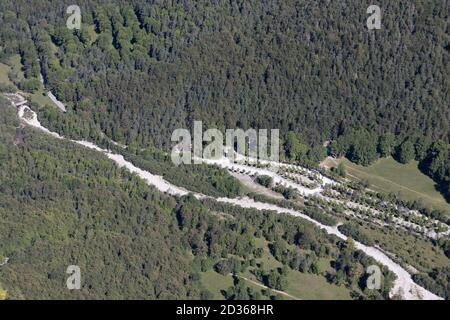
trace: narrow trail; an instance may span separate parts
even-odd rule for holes
[[[255,285],[262,288],[272,291],[281,295],[283,295],[295,300],[301,300],[303,299],[294,296],[286,292],[270,288],[258,282],[251,279],[247,278],[243,276],[237,275],[235,274],[236,277],[242,279]]]
[[[71,141],[102,153],[115,162],[118,166],[127,168],[130,172],[135,173],[150,185],[162,192],[175,196],[183,196],[190,193],[199,199],[208,198],[212,198],[201,194],[189,191],[171,184],[161,177],[139,168],[135,166],[130,162],[125,160],[123,156],[101,148],[92,143],[84,141],[77,141],[64,138],[42,126],[38,120],[36,114],[27,105],[22,103],[19,107],[18,114],[21,120],[27,124],[51,135],[56,138]],[[392,296],[402,291],[404,299],[411,300],[423,299],[428,300],[437,300],[441,298],[432,293],[413,282],[410,274],[402,267],[377,248],[369,247],[360,243],[355,241],[356,248],[361,250],[373,258],[378,262],[386,266],[396,274],[397,278],[390,293],[391,297]],[[293,210],[262,202],[258,202],[246,197],[233,199],[227,198],[218,198],[214,200],[234,205],[244,208],[251,208],[259,210],[268,210],[283,214],[288,214],[302,218],[314,224],[328,233],[336,236],[346,241],[347,237],[338,230],[337,226],[332,227],[321,224],[303,213]],[[219,165],[224,165],[224,161],[219,161]],[[245,167],[246,171],[249,168]]]

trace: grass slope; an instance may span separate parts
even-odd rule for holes
[[[0,83],[2,84],[13,85],[8,76],[8,74],[11,70],[11,69],[8,65],[1,63],[0,64]]]
[[[417,161],[412,161],[407,164],[403,164],[399,163],[392,158],[384,158],[379,160],[372,165],[367,167],[360,166],[353,163],[346,159],[337,160],[344,162],[346,170],[350,178],[355,178],[361,180],[367,180],[370,184],[370,188],[379,191],[396,193],[401,198],[408,200],[419,200],[425,205],[436,209],[440,209],[450,213],[450,204],[446,202],[443,196],[436,190],[434,181],[419,170]]]
[[[289,284],[287,289],[284,292],[297,299],[324,300],[340,300],[351,299],[349,291],[347,288],[334,285],[327,282],[323,276],[299,272],[290,269],[287,280]],[[214,299],[223,299],[223,295],[219,292],[223,289],[226,289],[232,285],[232,275],[224,276],[219,274],[211,270],[202,274],[202,285],[214,294]],[[264,252],[262,257],[256,260],[257,264],[262,264],[262,268],[266,271],[277,268],[282,267],[282,264],[273,257],[269,251],[267,241],[261,238],[256,238],[255,242],[257,246],[263,248]],[[245,281],[246,285],[260,291],[262,288],[251,282],[256,282],[260,283],[250,271],[251,267],[247,271],[237,275]],[[322,271],[329,270],[330,261],[326,259],[321,259],[320,263]],[[283,295],[283,299],[290,300],[289,296]]]
[[[316,275],[307,273],[303,273],[290,269],[288,276],[288,282],[289,284],[285,292],[300,299],[317,300],[339,300],[350,299],[349,290],[343,287],[328,283],[323,276]],[[255,239],[256,245],[265,249],[261,259],[256,259],[257,263],[263,262],[264,269],[268,270],[283,266],[282,264],[273,257],[270,252],[268,246],[268,242],[262,239]],[[329,265],[329,261],[325,259],[322,259],[320,264],[323,269],[325,272]],[[255,276],[248,271],[243,275],[250,279],[255,280]]]

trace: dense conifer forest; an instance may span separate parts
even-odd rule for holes
[[[44,115],[58,132],[98,140],[99,130],[118,142],[169,149],[171,132],[176,128],[190,128],[195,120],[202,120],[207,128],[279,128],[285,141],[295,137],[303,147],[301,153],[288,156],[296,160],[318,162],[326,155],[320,146],[324,141],[350,138],[352,143],[339,143],[335,155],[346,155],[353,161],[366,165],[372,163],[378,156],[395,155],[402,163],[415,158],[421,160],[421,170],[441,184],[442,192],[448,196],[449,180],[449,66],[450,39],[448,28],[448,6],[446,1],[410,1],[406,3],[379,1],[383,11],[383,29],[368,31],[365,25],[367,1],[81,1],[82,25],[81,30],[69,30],[66,26],[68,1],[39,1],[30,6],[27,1],[2,1],[0,19],[2,25],[0,59],[6,62],[11,55],[19,54],[24,67],[24,78],[11,74],[20,88],[30,91],[37,90],[40,71],[47,86],[69,106],[69,115],[60,115],[57,110],[46,110]],[[354,129],[359,139],[351,139]]]
[[[368,0],[284,0],[145,1],[78,0],[82,15],[81,30],[68,30],[66,8],[74,1],[49,1],[1,0],[0,5],[0,63],[12,67],[8,77],[17,88],[30,95],[30,105],[47,128],[69,138],[88,140],[117,151],[138,167],[160,175],[175,185],[210,196],[231,198],[244,194],[282,206],[300,208],[305,214],[327,225],[335,225],[343,208],[318,202],[300,203],[294,190],[280,186],[272,188],[283,196],[276,200],[250,193],[224,169],[206,165],[173,167],[169,155],[173,129],[192,127],[195,120],[202,120],[205,128],[281,129],[282,160],[314,168],[329,154],[366,166],[383,157],[393,156],[400,164],[417,160],[421,171],[436,181],[440,192],[450,200],[450,34],[448,2],[435,0],[378,1],[383,11],[381,30],[366,30]],[[285,290],[289,271],[319,276],[334,286],[345,288],[353,299],[388,299],[395,276],[384,266],[381,290],[366,290],[366,267],[375,262],[355,247],[352,238],[372,246],[382,241],[357,224],[345,223],[339,228],[350,237],[346,242],[328,234],[304,220],[271,212],[244,209],[191,196],[173,197],[162,194],[100,154],[66,141],[58,141],[19,122],[14,107],[0,96],[0,263],[9,258],[0,268],[0,298],[23,299],[210,299],[213,295],[201,280],[203,274],[212,270],[225,277],[249,270],[268,290],[256,290],[238,279],[221,294],[226,299],[282,299],[274,290]],[[444,298],[450,297],[448,261],[437,267],[420,269],[413,280]],[[66,291],[66,267],[75,263],[87,271],[80,291]],[[272,257],[284,266],[267,271],[255,261],[263,254],[254,239],[263,239]],[[53,105],[43,105],[35,95],[43,85],[68,107],[64,114]],[[419,240],[438,257],[448,256],[450,241]],[[421,211],[425,215],[449,224],[445,213]],[[404,204],[381,194],[373,198],[384,203],[391,200],[400,207]],[[261,186],[271,187],[270,176],[255,179]],[[0,92],[11,92],[15,87],[0,84]],[[406,246],[404,256],[410,258],[413,247]],[[345,177],[345,167],[339,167],[335,174]],[[129,146],[125,151],[110,141]],[[325,271],[318,262],[329,262]]]

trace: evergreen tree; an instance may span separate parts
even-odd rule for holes
[[[399,147],[397,153],[397,157],[399,162],[404,164],[408,163],[415,158],[415,151],[413,142],[409,139],[406,139]]]
[[[339,176],[344,177],[346,177],[346,173],[345,166],[343,162],[340,162],[337,168],[337,172]]]
[[[393,153],[396,141],[395,142],[395,137],[392,133],[388,132],[380,137],[378,147],[378,153],[379,151],[381,157],[386,157],[390,156]]]

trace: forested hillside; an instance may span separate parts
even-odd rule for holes
[[[81,30],[69,30],[66,26],[68,1],[1,0],[0,5],[0,92],[22,91],[46,128],[72,139],[91,141],[116,151],[137,166],[188,190],[216,197],[235,197],[244,193],[242,185],[223,168],[205,165],[173,167],[168,153],[174,128],[192,128],[194,120],[202,120],[205,128],[281,129],[282,160],[314,167],[329,154],[366,166],[383,157],[393,156],[400,164],[417,160],[422,171],[434,179],[442,193],[450,197],[450,57],[449,4],[447,0],[379,1],[382,12],[382,30],[366,30],[367,8],[372,2],[364,0],[267,0],[164,1],[78,0],[82,15]],[[211,292],[200,282],[203,274],[210,271],[226,276],[247,271],[270,289],[285,290],[289,271],[320,277],[356,299],[387,298],[394,276],[384,268],[382,290],[366,290],[366,267],[375,262],[356,249],[352,240],[342,241],[297,218],[196,199],[192,196],[170,197],[159,192],[98,153],[66,141],[54,139],[18,121],[14,107],[0,97],[0,265],[0,298],[47,298],[142,299],[211,298]],[[448,299],[448,259],[448,243],[445,236],[440,241],[420,238],[420,248],[406,243],[413,230],[390,227],[378,230],[359,221],[360,225],[345,224],[340,228],[348,235],[369,245],[381,243],[384,250],[394,253],[402,263],[421,262],[415,281]],[[329,226],[347,220],[345,205],[299,196],[295,189],[267,184],[285,200],[263,199],[267,202],[292,207]],[[449,224],[443,212],[423,210],[418,203],[405,204],[391,195],[369,193],[362,201],[395,213],[409,213],[404,206]],[[236,283],[223,294],[223,298],[279,299],[276,293]],[[83,289],[78,292],[65,289],[66,267],[77,263],[84,271]],[[345,181],[352,189],[343,195],[327,189],[326,194],[348,204],[367,185]],[[271,256],[284,267],[265,270],[258,262],[266,248]],[[67,106],[67,112],[60,112],[44,94],[49,89]],[[323,172],[340,180],[346,175],[344,166],[334,172]],[[320,189],[313,177],[296,183]],[[262,241],[267,248],[257,247],[255,239]],[[391,216],[382,215],[386,223],[391,223]],[[421,217],[423,225],[433,222]],[[124,149],[110,140],[127,145]]]
[[[17,299],[80,298],[185,298],[198,296],[195,286],[189,279],[190,269],[187,248],[183,243],[172,211],[176,205],[175,201],[148,188],[142,181],[119,169],[105,158],[69,143],[55,143],[45,135],[37,134],[28,129],[15,129],[18,124],[13,107],[5,108],[5,100],[1,106],[0,175],[2,183],[0,187],[0,256],[9,257],[9,263],[0,268],[0,281],[8,293],[8,297]],[[71,292],[65,288],[66,268],[74,264],[80,265],[84,272],[86,286],[81,291]]]
[[[270,288],[284,290],[288,285],[286,277],[291,271],[318,276],[334,285],[344,287],[354,299],[378,299],[387,298],[395,276],[383,266],[382,290],[366,290],[367,266],[376,262],[355,248],[351,240],[345,242],[327,234],[310,223],[298,218],[266,212],[238,208],[208,200],[203,203],[191,196],[173,198],[162,194],[145,184],[141,179],[118,167],[103,155],[72,143],[57,140],[32,128],[19,125],[14,107],[0,98],[0,178],[0,257],[8,258],[7,263],[0,267],[0,287],[9,299],[174,299],[178,298],[211,299],[211,292],[200,283],[201,273],[213,270],[223,275],[238,274],[252,267],[251,272]],[[236,287],[222,288],[227,292],[223,297],[228,299],[247,298],[256,299],[281,298],[269,290],[257,290],[236,282]],[[261,247],[255,246],[255,238],[262,238],[271,245],[273,257],[283,263],[283,269],[274,268],[268,273],[254,260],[261,256]],[[66,287],[66,267],[74,264],[80,266],[83,278],[81,290],[69,291]],[[319,261],[326,261],[329,265],[323,270]]]
[[[22,90],[33,91],[39,87],[39,71],[43,76],[47,87],[69,106],[69,114],[61,115],[53,108],[40,115],[49,120],[48,126],[64,134],[97,140],[100,131],[118,142],[169,149],[171,132],[178,127],[190,128],[195,120],[203,120],[205,127],[230,128],[279,128],[285,141],[294,135],[303,146],[299,153],[286,152],[288,159],[318,163],[326,154],[320,147],[325,140],[333,140],[354,130],[365,130],[353,144],[338,147],[337,155],[346,155],[358,163],[368,164],[379,156],[398,154],[420,138],[423,150],[402,160],[417,158],[423,161],[422,170],[441,184],[442,192],[448,194],[450,169],[439,164],[431,164],[433,156],[448,161],[450,87],[448,1],[410,1],[403,3],[385,0],[378,3],[382,10],[382,29],[369,31],[366,26],[368,1],[351,0],[341,1],[81,1],[82,30],[69,30],[66,26],[68,1],[39,1],[30,6],[27,1],[5,0],[0,4],[1,40],[0,60],[8,64],[11,56],[19,54],[24,69],[23,75],[12,72],[10,76]],[[443,142],[430,148],[440,138]],[[385,140],[392,135],[393,141]]]
[[[37,79],[40,68],[49,87],[78,114],[80,119],[93,121],[115,140],[160,146],[167,145],[173,128],[190,126],[193,119],[202,120],[207,124],[230,128],[241,127],[279,128],[284,132],[291,130],[301,134],[308,143],[318,143],[337,136],[347,127],[356,126],[374,130],[377,135],[389,132],[403,136],[414,133],[449,140],[449,67],[448,2],[442,1],[378,2],[383,11],[383,29],[369,32],[365,25],[368,1],[197,1],[81,1],[82,30],[73,32],[66,28],[66,9],[70,1],[39,1],[30,6],[27,1],[4,1],[1,5],[1,23],[2,57],[19,52],[25,65],[26,80]]]

